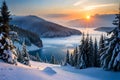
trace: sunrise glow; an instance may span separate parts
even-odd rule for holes
[[[91,18],[90,15],[87,15],[86,18],[88,20]]]
[[[118,7],[118,2],[119,4],[118,0],[117,1],[111,0],[96,0],[92,1],[86,0],[35,0],[37,1],[32,0],[7,0],[7,2],[9,5],[12,13],[16,15],[36,15],[44,18],[47,19],[56,21],[56,19],[62,21],[64,17],[65,20],[72,19],[70,20],[75,19],[85,18],[84,16],[87,14],[91,14],[93,16],[97,14],[116,14],[117,12],[116,8]],[[86,16],[88,17],[86,19],[90,20],[90,16]],[[0,2],[1,4],[2,0]],[[27,2],[29,1],[29,3]],[[63,3],[64,1],[64,5]],[[16,5],[13,5],[14,4]]]

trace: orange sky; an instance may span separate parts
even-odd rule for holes
[[[113,14],[117,13],[118,7],[118,6],[120,2],[119,0],[6,0],[10,10],[13,15],[36,15],[44,18],[48,18],[49,20],[49,18],[53,19],[51,18],[62,19],[60,18],[65,19],[71,19],[84,18],[88,15],[92,16],[96,14]],[[3,2],[1,1],[0,1],[1,4]]]

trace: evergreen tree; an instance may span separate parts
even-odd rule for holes
[[[23,63],[27,65],[30,65],[29,59],[30,61],[29,54],[27,51],[25,43],[23,41],[22,48],[22,49],[23,61],[24,59]]]
[[[74,64],[73,55],[71,53],[70,58],[69,62],[70,60],[70,65],[73,66],[74,66]]]
[[[69,50],[67,50],[66,59],[65,57],[65,62],[66,66],[67,64],[71,64],[70,63],[69,57],[70,59],[69,54]]]
[[[94,53],[93,44],[92,37],[90,37],[88,49],[88,55],[87,53],[88,57],[87,56],[88,60],[88,67],[93,67],[94,65],[94,63],[95,59],[94,61],[95,57]]]
[[[7,62],[12,63],[16,63],[17,55],[15,47],[13,44],[11,38],[10,40],[9,31],[10,33],[9,29],[10,31],[9,27],[10,29],[9,23],[10,17],[9,19],[10,14],[9,13],[8,8],[5,1],[4,0],[1,8],[0,24],[0,58]]]
[[[99,45],[99,53],[103,52],[105,47],[105,39],[103,35],[103,33],[100,38]]]
[[[17,32],[13,31],[10,31],[9,34],[10,38],[13,42],[14,45],[15,40],[16,42],[19,41],[18,35]]]
[[[73,64],[74,62],[73,66],[77,66],[78,62],[78,57],[77,48],[75,48],[73,52]]]
[[[45,55],[43,62],[47,63],[51,62],[50,63],[52,62],[52,57],[51,55],[51,60],[49,61]]]
[[[78,49],[76,45],[75,52],[76,53],[78,53]]]
[[[93,46],[93,41],[91,36],[90,38],[88,33],[86,38],[84,37],[84,33],[81,41],[81,45],[79,47],[79,51],[77,65],[76,67],[81,69],[89,67],[94,67],[95,65],[95,59],[96,55],[94,54],[97,54],[97,40]]]
[[[107,40],[108,44],[104,50],[101,54],[101,63],[104,69],[118,71],[120,71],[120,8],[119,10],[119,14],[117,14],[114,21],[113,20],[113,24],[117,26],[115,29],[108,33],[111,34],[112,33],[111,37],[108,39]]]
[[[89,43],[89,34],[87,34],[87,36],[85,40],[85,42],[84,46],[85,44],[84,49],[85,53],[83,54],[87,55],[85,57],[85,61],[86,67],[89,67],[89,59],[90,61],[89,57],[90,59],[89,54],[89,46],[90,48]]]
[[[5,1],[4,0],[1,8],[1,17],[2,21],[1,19],[2,26],[1,26],[2,28],[2,32],[5,32],[7,36],[9,35],[10,25],[9,26],[10,16],[10,11],[9,13],[8,8]]]
[[[0,25],[3,25],[2,24],[2,16],[0,14]],[[2,33],[3,32],[3,28],[0,26],[0,33]]]
[[[17,60],[22,63],[23,63],[24,59],[24,58],[20,50],[19,49],[18,47],[17,52],[18,57]]]
[[[97,39],[95,37],[94,48],[94,67],[100,67],[100,53],[99,55],[98,50]]]
[[[53,56],[51,56],[51,61],[50,62],[51,64],[55,64],[55,57]]]
[[[40,63],[41,60],[38,52],[36,55],[37,61],[39,61]]]
[[[85,40],[85,36],[83,32],[82,40],[81,41],[81,45],[79,47],[79,55],[77,56],[79,56],[77,60],[77,64],[78,62],[77,67],[78,68],[82,69],[87,67],[86,64],[87,56],[86,51]]]

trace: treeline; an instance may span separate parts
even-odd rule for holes
[[[20,44],[21,42],[21,45],[24,40],[25,42],[25,44],[30,46],[31,44],[32,43],[39,47],[42,47],[43,46],[42,41],[40,38],[40,36],[34,33],[27,30],[25,30],[16,26],[12,25],[10,27],[11,31],[13,31],[17,32]]]
[[[100,49],[104,47],[98,48],[97,39],[94,40],[94,43],[91,36],[90,37],[88,33],[86,36],[86,38],[83,32],[81,43],[78,47],[75,48],[73,53],[71,55],[68,50],[67,52],[65,65],[66,64],[70,64],[70,65],[75,67],[81,69],[89,67],[100,67],[100,56],[99,52],[102,50]],[[101,38],[104,36],[102,34],[99,44],[100,47],[101,45],[101,43],[105,41],[102,41],[105,39]]]
[[[97,41],[96,38],[94,42],[92,41],[92,37],[88,36],[90,35],[88,33],[86,39],[83,33],[81,44],[75,49],[73,54],[69,54],[69,51],[67,51],[66,59],[65,63],[80,69],[91,67],[101,67],[106,70],[120,71],[120,14],[116,14],[115,20],[113,21],[113,25],[116,25],[115,29],[107,33],[107,34],[111,36],[105,38],[103,35],[101,36],[100,40],[99,45],[97,45]],[[119,11],[120,13],[120,10]]]

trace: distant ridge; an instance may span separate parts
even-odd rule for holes
[[[99,27],[93,30],[99,31],[106,32],[107,32],[111,31],[116,27]]]
[[[20,27],[21,28],[31,31],[38,34],[39,36],[44,37],[50,37],[48,38],[57,37],[65,37],[73,35],[81,35],[81,32],[78,30],[73,29],[65,27],[61,25],[51,22],[45,20],[39,17],[32,15],[28,15],[30,16],[12,16],[12,22],[11,20],[10,24],[14,24]]]

